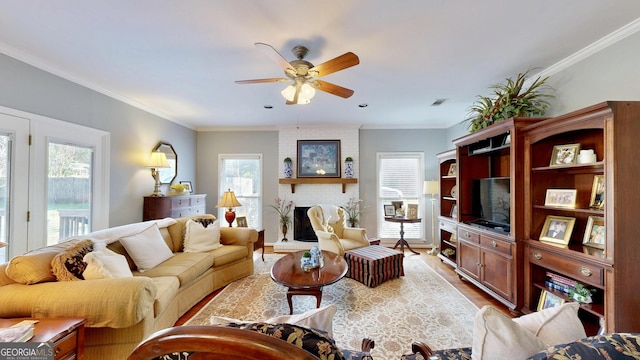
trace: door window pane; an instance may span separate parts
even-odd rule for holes
[[[49,142],[48,150],[47,223],[47,244],[51,245],[71,236],[87,234],[91,231],[92,177],[93,169],[93,152],[91,148],[69,144]]]

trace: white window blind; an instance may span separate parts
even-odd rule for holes
[[[402,201],[405,212],[408,204],[419,204],[419,218],[424,213],[423,208],[423,196],[422,192],[424,155],[420,152],[411,153],[399,152],[397,153],[377,153],[378,181],[378,221],[379,236],[383,238],[399,238],[399,224],[384,221],[384,205],[390,205],[392,201]],[[423,231],[424,227],[422,223],[404,224],[405,239],[424,239]]]
[[[262,154],[219,154],[219,194],[223,194],[227,190],[231,189],[242,206],[235,208],[236,217],[243,216],[247,218],[247,226],[254,228],[262,228],[262,190]],[[225,208],[219,208],[217,218],[223,220],[221,225],[227,224],[224,219]]]

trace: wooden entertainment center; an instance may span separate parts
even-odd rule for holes
[[[439,154],[441,194],[440,209],[441,258],[454,266],[459,276],[471,282],[503,303],[515,313],[536,311],[541,296],[555,296],[565,301],[572,301],[566,293],[553,286],[549,278],[559,278],[573,283],[578,282],[593,290],[592,303],[581,305],[579,314],[589,335],[599,332],[640,332],[640,317],[634,316],[640,301],[640,291],[635,280],[640,272],[640,248],[636,224],[640,200],[640,167],[633,165],[640,135],[640,102],[608,101],[553,118],[543,119],[510,119],[455,140],[455,161],[448,155]],[[509,178],[509,197],[496,202],[507,214],[496,223],[478,221],[477,188],[475,184],[483,178]],[[565,220],[573,225],[573,230],[563,239],[552,241],[545,235],[551,219]],[[546,195],[549,189],[575,191],[573,202],[570,206],[549,202]],[[605,239],[598,243],[590,242],[595,220],[604,231]],[[596,187],[604,182],[604,206],[593,206]],[[580,149],[594,150],[596,161],[576,161]],[[443,174],[453,161],[457,166],[455,183]],[[557,153],[570,148],[569,161],[553,163]],[[458,186],[455,201],[442,199],[451,196],[449,192],[452,185]],[[455,260],[441,252],[453,247]],[[454,216],[446,216],[452,207],[452,202],[458,207]]]

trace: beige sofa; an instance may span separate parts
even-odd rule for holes
[[[93,360],[125,359],[135,346],[156,331],[173,326],[182,315],[207,295],[237,279],[253,274],[253,243],[259,238],[256,229],[220,227],[222,248],[202,253],[183,252],[185,225],[188,218],[178,218],[174,224],[163,228],[158,221],[161,235],[173,253],[172,257],[153,268],[140,273],[118,239],[110,238],[108,248],[126,256],[134,276],[125,278],[71,281],[58,281],[52,272],[51,261],[57,255],[83,239],[72,239],[58,244],[35,250],[15,258],[8,263],[0,265],[0,318],[28,317],[41,318],[64,317],[79,317],[87,319],[85,337],[85,358]],[[116,237],[147,223],[137,223],[131,225],[101,231],[87,235],[91,239],[96,239],[92,234]],[[205,215],[200,217],[214,219],[213,215]]]

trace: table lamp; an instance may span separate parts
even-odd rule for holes
[[[148,163],[146,168],[151,168],[152,175],[155,181],[154,192],[149,196],[160,197],[165,195],[160,191],[160,187],[159,168],[168,168],[170,167],[166,157],[165,153],[157,151],[152,152]]]
[[[223,193],[222,200],[215,206],[219,208],[223,207],[228,209],[225,213],[225,218],[229,224],[229,227],[232,227],[232,223],[235,219],[236,215],[232,207],[237,207],[241,205],[235,196],[234,192],[229,189],[229,190]]]
[[[432,235],[432,241],[430,245],[432,248],[428,253],[429,255],[433,255],[437,254],[437,246],[435,242],[435,221],[436,223],[435,206],[436,196],[439,192],[439,185],[438,181],[434,180],[424,181],[423,194],[427,195],[431,195],[431,199],[432,221],[431,225]]]

